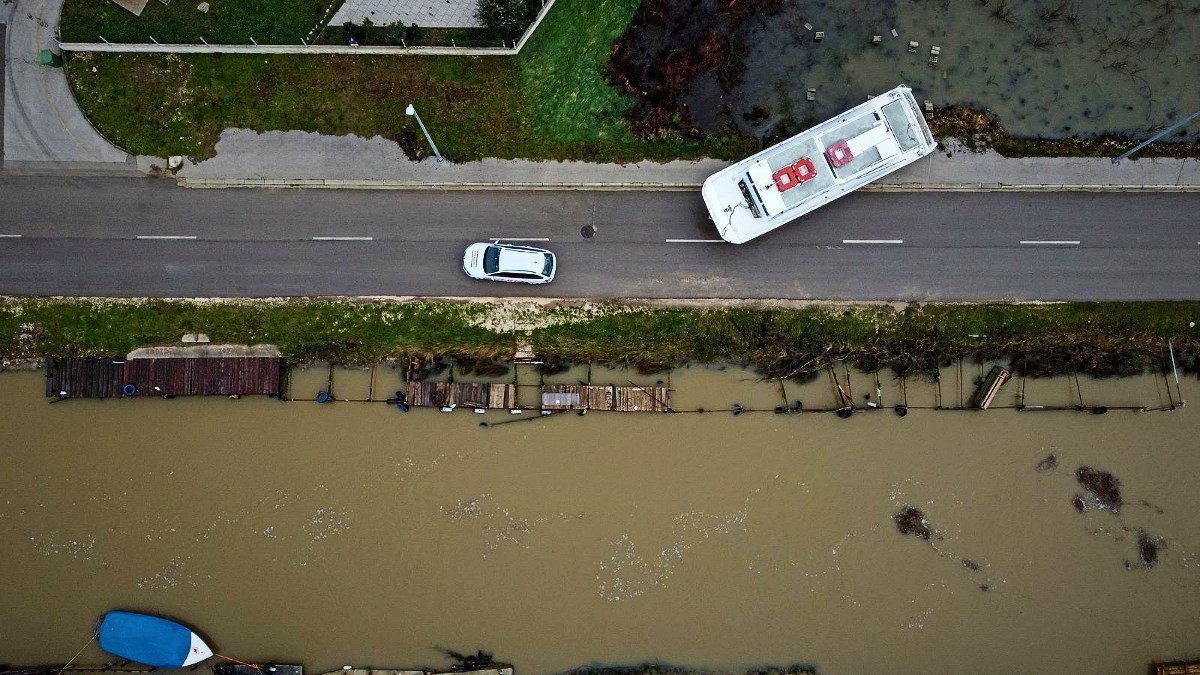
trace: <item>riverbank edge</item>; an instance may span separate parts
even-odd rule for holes
[[[275,344],[289,363],[323,362],[358,364],[397,361],[414,356],[441,356],[481,365],[531,354],[550,363],[591,362],[629,365],[650,373],[684,363],[742,363],[773,377],[802,377],[816,371],[831,358],[850,358],[868,370],[889,368],[899,374],[928,374],[955,358],[1009,359],[1017,369],[1029,375],[1076,373],[1104,376],[1129,375],[1167,367],[1169,356],[1181,372],[1200,372],[1200,334],[1194,329],[1200,317],[1200,302],[927,304],[800,301],[641,301],[603,302],[562,299],[430,298],[117,299],[111,298],[0,298],[0,370],[57,356],[121,356],[138,347],[177,344],[186,333],[204,333],[212,343]]]

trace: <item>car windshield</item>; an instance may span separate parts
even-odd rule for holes
[[[499,267],[500,248],[496,246],[488,246],[484,254],[483,265],[484,272],[489,275],[494,274],[498,271]]]
[[[544,268],[542,272],[543,276],[548,278],[552,276],[554,271],[554,257],[546,254]]]

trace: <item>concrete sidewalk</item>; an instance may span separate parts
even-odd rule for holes
[[[3,167],[6,172],[35,171],[53,171],[57,173],[135,173],[133,158],[104,139],[83,115],[71,92],[63,69],[40,65],[39,55],[42,48],[57,51],[55,35],[63,0],[14,0],[0,8],[0,22],[7,23],[4,48],[3,127]]]
[[[417,163],[409,159],[396,143],[379,137],[327,136],[305,132],[258,132],[231,128],[222,135],[214,158],[196,164],[186,163],[176,176],[181,185],[191,187],[274,186],[401,189],[421,187],[495,189],[696,189],[707,176],[729,164],[718,160],[631,163],[626,165],[549,161],[487,160],[457,164],[429,159]],[[1127,160],[1117,167],[1107,158],[1048,158],[1008,159],[993,153],[976,153],[960,149],[931,155],[867,188],[878,190],[940,189],[945,190],[1084,190],[1200,191],[1200,161],[1165,159]]]

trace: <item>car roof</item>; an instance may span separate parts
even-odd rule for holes
[[[524,272],[541,274],[544,268],[546,259],[546,252],[539,250],[532,250],[522,247],[511,247],[499,244],[500,252],[498,264],[498,272]]]

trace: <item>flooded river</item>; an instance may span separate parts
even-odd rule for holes
[[[673,407],[723,411],[700,414],[566,414],[501,425],[516,415],[414,410],[406,415],[385,404],[286,402],[264,399],[69,401],[48,405],[40,372],[0,374],[4,491],[0,504],[4,601],[0,606],[0,661],[18,664],[66,661],[86,643],[101,612],[116,606],[177,617],[204,631],[219,652],[242,659],[293,661],[319,673],[346,664],[384,666],[449,665],[439,648],[491,651],[526,675],[555,672],[590,663],[623,664],[652,660],[704,669],[807,662],[823,673],[1143,673],[1150,662],[1200,657],[1200,529],[1194,482],[1200,474],[1200,418],[1191,407],[1168,412],[1116,410],[1117,405],[1162,405],[1163,377],[1079,383],[1067,378],[1026,382],[1024,403],[1113,405],[1106,416],[1079,412],[931,411],[924,405],[958,405],[958,384],[880,383],[885,406],[906,395],[912,410],[905,418],[877,409],[843,420],[832,414],[771,414],[781,399],[803,398],[809,409],[831,390],[824,380],[786,390],[736,371],[689,370],[672,373]],[[1122,508],[1077,510],[1072,502],[1094,503],[1077,480],[1078,467],[1108,471],[1120,481]],[[907,507],[923,512],[931,537],[900,534],[893,517]],[[308,370],[292,382],[303,393],[326,377]],[[875,386],[859,375],[852,396],[861,403]],[[105,657],[91,644],[78,660],[99,664]],[[732,402],[766,412],[728,413]],[[1157,549],[1149,567],[1138,540]],[[1019,384],[1009,383],[1002,404],[1011,404]],[[344,387],[364,385],[350,372]]]

